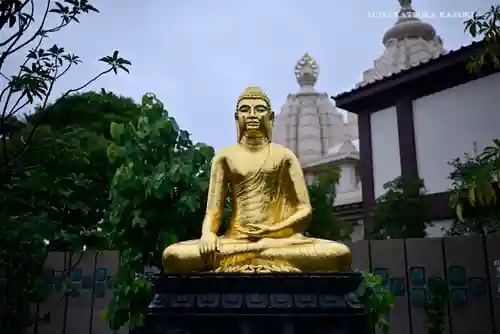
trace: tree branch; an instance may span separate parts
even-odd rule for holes
[[[66,69],[63,70],[59,75],[55,76],[55,80],[59,79],[61,77],[66,73],[67,73],[72,66],[74,64],[71,62],[69,62],[69,64]]]
[[[29,101],[25,101],[22,105],[17,108],[5,116],[5,121],[9,119],[11,117],[18,113],[18,112],[29,104]]]
[[[4,78],[5,79],[10,83],[11,80],[5,75],[4,74],[0,72],[0,76]]]
[[[30,20],[24,29],[19,29],[19,31],[15,33],[10,37],[6,40],[2,42],[0,42],[0,47],[7,45],[8,43],[18,36],[22,35],[29,27],[31,25],[31,21]],[[34,11],[34,7],[33,0],[26,0],[21,6],[21,7],[18,14],[20,15],[22,12],[22,10],[27,4],[29,1],[31,4],[31,12],[30,16],[32,19]]]
[[[47,33],[51,33],[56,32],[60,30],[64,27],[68,25],[74,19],[78,13],[77,12],[73,13],[70,17],[66,19],[62,18],[60,25],[50,29],[44,30],[43,29],[44,22],[47,16],[48,11],[49,7],[47,7],[47,9],[44,15],[43,21],[38,31],[28,40],[14,49],[10,51],[11,54],[19,50],[24,47],[30,43],[35,39],[37,35],[41,35],[43,36],[47,34]]]
[[[77,88],[68,90],[59,98],[52,104],[47,108],[47,98],[41,108],[43,111],[42,115],[37,122],[32,128],[22,148],[8,159],[3,160],[0,164],[0,167],[4,167],[10,165],[11,161],[12,161],[20,157],[27,149],[29,144],[32,139],[37,128],[43,119],[53,107],[59,103],[63,99],[70,94],[81,90],[85,88],[89,85],[94,82],[102,76],[112,71],[113,67],[107,70],[102,72],[89,81],[83,85]],[[47,95],[49,96],[50,89]]]
[[[0,101],[1,101],[6,91],[10,89],[10,91],[9,96],[12,94],[11,86],[7,85],[2,91],[0,94]],[[22,68],[27,64],[30,58],[26,57],[25,61],[23,63],[20,67],[20,69],[17,75],[18,78],[20,76],[22,72]],[[10,97],[9,97],[8,97],[3,109],[2,114],[2,118],[6,116],[5,115]],[[35,51],[38,50],[43,41],[44,37],[45,36],[40,36],[40,39],[38,43],[34,49]],[[0,61],[0,70],[1,68],[2,63]]]
[[[5,125],[7,108],[11,97],[13,93],[12,87],[9,83],[2,91],[0,94],[0,101],[2,100],[3,96],[8,89],[9,91],[2,112],[0,119],[0,131],[2,134]],[[7,146],[7,136],[3,135],[1,139],[2,141],[2,153],[3,157],[2,162],[0,166],[4,166],[8,168],[9,164],[8,162],[9,160]],[[29,60],[27,56],[19,71],[17,77],[21,74],[23,66],[25,66]],[[43,40],[43,35],[35,48],[35,50],[39,48]],[[0,61],[0,69],[2,64]]]
[[[2,113],[2,118],[6,118],[10,115],[12,115],[12,110],[16,110],[14,109],[18,106],[25,94],[21,93],[16,101],[12,107],[11,112],[8,113],[8,115],[4,115],[6,114]]]
[[[0,57],[0,71],[2,68],[6,58],[11,54],[15,52],[21,48],[32,42],[35,38],[39,36],[42,31],[48,13],[50,8],[50,0],[47,0],[47,4],[43,17],[42,21],[38,29],[37,30],[27,41],[23,43],[18,47],[14,49],[13,49],[17,42],[18,42],[22,35],[22,33],[17,36],[14,40],[9,46],[6,51],[3,52]]]
[[[0,13],[0,30],[2,29],[7,22],[9,14],[13,15],[15,14],[19,14],[26,5],[29,0],[26,0],[26,2],[22,4],[19,8],[11,7],[16,4],[11,0],[4,1],[7,2],[7,1],[11,2],[3,5],[6,7],[3,7],[1,12]]]

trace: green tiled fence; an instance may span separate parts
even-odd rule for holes
[[[369,270],[381,276],[385,284],[395,296],[395,307],[392,311],[390,334],[427,334],[425,326],[426,316],[424,306],[430,294],[428,281],[439,279],[447,284],[450,294],[445,315],[446,332],[451,334],[490,333],[500,333],[500,235],[483,239],[479,237],[466,237],[373,241],[362,241],[350,244],[353,251],[353,267],[362,270]],[[50,312],[51,320],[49,324],[32,330],[38,334],[109,334],[113,333],[102,319],[101,314],[106,308],[113,291],[112,278],[118,268],[119,258],[117,252],[109,251],[99,254],[85,253],[82,259],[69,274],[69,281],[64,287],[57,275],[60,271],[71,266],[78,259],[65,253],[56,253],[50,254],[45,270],[45,279],[49,290],[53,292],[52,297],[38,308],[41,315]],[[129,329],[125,328],[116,333],[123,334],[128,333]],[[63,294],[63,289],[71,289],[69,294]]]

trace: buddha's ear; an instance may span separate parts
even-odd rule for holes
[[[237,142],[239,143],[241,141],[242,133],[240,129],[240,125],[238,121],[238,114],[237,110],[234,114],[236,128],[237,136]]]
[[[266,130],[268,131],[267,138],[269,142],[272,142],[272,134],[274,123],[275,117],[275,113],[272,111],[270,111],[269,118],[269,129]]]

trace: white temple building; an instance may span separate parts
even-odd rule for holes
[[[289,95],[280,112],[276,117],[273,136],[274,141],[292,150],[298,157],[303,167],[306,180],[310,182],[314,181],[314,176],[332,167],[338,167],[341,171],[340,183],[337,190],[336,211],[341,218],[352,223],[354,227],[353,240],[363,239],[363,218],[361,177],[357,111],[348,112],[337,107],[327,93],[315,91],[315,85],[319,76],[319,65],[306,53],[298,62],[295,68],[295,73],[299,86],[299,91]],[[395,74],[420,65],[447,53],[443,46],[442,39],[436,32],[433,26],[418,19],[409,0],[398,0],[401,6],[398,20],[382,36],[383,52],[374,62],[373,68],[364,71],[361,81],[355,87],[366,86]],[[441,234],[440,231],[433,231],[429,234]]]
[[[479,74],[471,74],[467,69],[471,56],[484,49],[488,41],[476,42],[449,52],[444,49],[442,41],[432,26],[418,19],[409,0],[399,0],[401,7],[398,19],[394,26],[388,29],[381,40],[385,50],[374,62],[373,68],[364,72],[361,82],[351,90],[332,97],[337,105],[358,115],[360,152],[359,168],[362,182],[363,225],[369,230],[372,222],[371,212],[376,199],[384,193],[383,184],[401,175],[417,175],[424,180],[427,192],[423,199],[428,203],[433,226],[427,230],[428,237],[440,237],[457,216],[449,203],[453,181],[449,178],[453,169],[448,162],[467,153],[472,154],[476,149],[480,151],[498,137],[498,125],[500,121],[498,110],[498,88],[500,84],[500,74],[492,62],[486,62]]]

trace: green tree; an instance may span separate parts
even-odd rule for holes
[[[430,218],[429,211],[423,196],[426,192],[423,180],[414,176],[400,176],[395,179],[385,184],[384,187],[385,193],[377,199],[373,214],[373,229],[370,236],[375,239],[419,238],[426,237],[426,229],[430,224]]]
[[[335,211],[334,207],[336,196],[336,189],[338,185],[340,176],[338,168],[335,168],[326,173],[318,175],[313,183],[308,186],[309,194],[311,200],[311,204],[313,208],[311,224],[307,232],[309,236],[334,240],[350,240],[352,231],[352,226],[334,216]]]
[[[111,162],[119,164],[111,184],[110,195],[111,204],[108,218],[104,224],[105,230],[109,234],[113,247],[121,253],[122,259],[116,278],[114,295],[108,309],[107,315],[111,328],[116,329],[122,326],[128,321],[134,326],[141,323],[142,316],[146,310],[151,294],[151,286],[144,273],[145,266],[161,267],[162,250],[169,244],[199,236],[206,205],[211,160],[214,153],[212,148],[203,144],[193,144],[187,132],[179,128],[174,118],[169,116],[162,103],[154,95],[148,94],[142,98],[141,112],[138,122],[124,123],[112,123],[110,132],[114,142],[108,147],[108,156]]]
[[[74,252],[76,256],[73,266],[77,265],[82,255],[82,247],[101,249],[108,247],[107,239],[98,225],[103,218],[108,198],[107,189],[113,173],[106,157],[111,120],[135,120],[141,108],[130,99],[119,97],[107,92],[96,93],[72,94],[60,101],[42,122],[37,119],[44,111],[39,109],[22,122],[13,117],[8,120],[15,125],[9,132],[8,148],[14,150],[24,146],[23,139],[31,132],[34,122],[38,124],[30,143],[22,154],[9,166],[10,180],[4,186],[6,190],[0,194],[2,206],[0,218],[4,224],[0,241],[2,248],[0,255],[1,265],[11,266],[7,278],[9,297],[14,301],[2,321],[3,325],[12,328],[26,327],[37,319],[27,311],[18,312],[31,302],[44,300],[42,275],[43,264],[49,251],[63,249]],[[67,113],[72,114],[72,119],[56,117]],[[57,273],[65,279],[68,271]]]
[[[487,64],[493,64],[496,68],[500,68],[500,5],[492,5],[489,10],[482,14],[475,12],[472,19],[465,21],[465,31],[469,33],[472,37],[480,37],[484,40],[485,47],[478,52],[478,54],[471,58],[470,62],[468,64],[469,71],[474,72],[478,72]]]
[[[99,92],[89,92],[72,94],[61,100],[55,105],[49,104],[50,113],[46,114],[43,109],[37,107],[35,113],[31,114],[26,117],[27,122],[33,124],[50,125],[54,131],[65,131],[66,128],[77,126],[86,130],[86,131],[98,134],[109,140],[111,139],[110,132],[110,124],[113,122],[122,123],[126,123],[136,119],[140,113],[140,106],[130,98],[116,95],[103,89]]]
[[[449,163],[454,169],[450,176],[453,181],[451,201],[456,210],[457,217],[448,233],[451,235],[484,235],[494,233],[500,231],[500,207],[498,204],[498,196],[500,196],[500,140],[494,140],[492,146],[487,147],[476,156],[471,156],[465,153],[463,158],[457,158]]]
[[[82,17],[92,12],[99,12],[88,0],[36,1],[36,7],[42,6],[42,13],[35,11],[35,0],[8,0],[0,3],[0,48],[0,79],[3,83],[0,95],[0,216],[2,223],[0,265],[6,276],[5,297],[2,301],[2,317],[0,332],[21,333],[38,320],[30,311],[29,304],[43,299],[42,267],[48,252],[52,247],[72,245],[70,250],[82,249],[82,239],[90,232],[82,228],[88,221],[95,225],[96,211],[92,204],[95,199],[85,197],[94,180],[83,172],[89,168],[89,151],[80,149],[84,146],[78,136],[80,130],[74,129],[55,135],[50,126],[41,126],[42,121],[60,101],[72,93],[79,91],[106,74],[122,70],[128,72],[129,61],[120,57],[117,50],[112,55],[99,59],[109,67],[78,87],[65,91],[53,103],[49,103],[55,84],[58,80],[81,62],[80,58],[57,45],[47,46],[44,42],[70,24],[79,23]],[[31,110],[35,104],[39,104],[40,116],[36,122],[26,123],[17,116]],[[6,65],[16,59],[22,59],[15,71],[8,73]]]
[[[79,23],[82,16],[98,10],[87,1],[67,0],[61,2],[46,0],[43,12],[37,21],[35,17],[35,5],[33,0],[24,1],[12,0],[2,3],[0,17],[0,29],[5,39],[0,40],[0,46],[5,49],[0,55],[0,74],[6,83],[0,94],[0,133],[5,133],[4,128],[10,118],[26,111],[30,106],[39,103],[39,110],[43,111],[38,119],[42,119],[64,98],[70,94],[81,90],[104,75],[121,70],[128,72],[129,61],[120,57],[118,51],[114,51],[112,55],[101,58],[100,61],[108,65],[107,69],[96,75],[80,86],[66,91],[53,103],[49,107],[49,102],[55,83],[73,67],[82,62],[78,56],[67,52],[57,44],[45,49],[43,42],[50,36],[72,23]],[[24,140],[22,146],[14,150],[7,147],[7,136],[2,136],[2,154],[0,160],[2,183],[7,182],[9,178],[9,169],[16,159],[25,152],[37,129],[38,123],[34,123]],[[4,65],[14,55],[25,52],[29,49],[26,56],[15,73],[5,73]],[[51,26],[47,25],[49,13],[58,17],[58,24]]]
[[[2,332],[22,333],[27,327],[47,317],[36,319],[33,308],[29,308],[30,303],[42,302],[47,296],[43,287],[43,265],[49,251],[62,248],[78,252],[82,250],[83,244],[89,242],[86,237],[90,237],[90,232],[82,227],[90,223],[95,226],[98,214],[91,206],[96,200],[88,196],[88,189],[92,187],[92,180],[87,178],[83,171],[90,168],[87,152],[80,149],[77,137],[73,134],[55,136],[49,126],[39,126],[32,139],[31,143],[22,157],[16,159],[16,164],[11,165],[9,182],[3,185],[3,190],[0,194],[2,230],[0,234],[0,267],[6,268],[5,275],[6,308],[2,314]],[[8,141],[23,140],[20,135]]]

